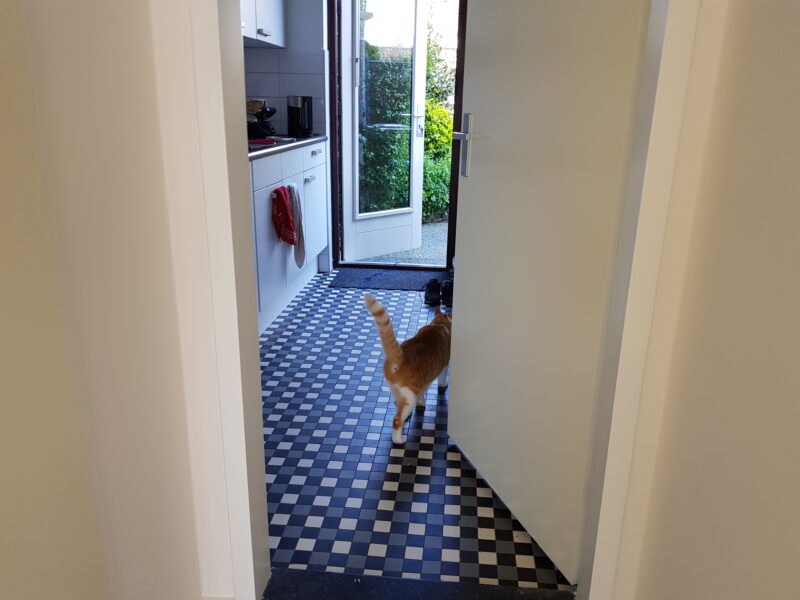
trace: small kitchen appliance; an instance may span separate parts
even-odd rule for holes
[[[309,96],[287,96],[288,137],[305,138],[311,137],[313,128],[312,104],[313,98]]]

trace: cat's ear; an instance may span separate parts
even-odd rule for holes
[[[435,309],[435,315],[440,315],[442,311],[441,311],[440,307],[437,306]]]

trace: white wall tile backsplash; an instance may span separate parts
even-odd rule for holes
[[[259,73],[261,72],[249,73],[245,72],[245,79],[246,93],[248,97],[256,96],[255,97],[279,96],[282,95],[280,91],[280,75],[276,73]]]
[[[325,69],[324,60],[325,54],[322,50],[310,52],[287,49],[278,51],[278,56],[279,72],[284,73],[293,73],[324,74]]]
[[[324,91],[325,87],[324,76],[312,74],[280,73],[279,78],[279,96],[286,96],[290,95],[311,96],[315,98],[324,98]]]
[[[313,96],[313,106],[314,133],[326,134],[326,114],[325,95],[326,79],[325,72],[326,52],[322,50],[310,52],[291,49],[246,48],[244,50],[246,96],[252,97],[266,98],[270,106],[274,106],[278,111],[272,121],[278,133],[287,133],[286,96],[292,95]]]

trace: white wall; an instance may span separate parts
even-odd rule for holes
[[[38,118],[30,101],[32,90],[21,12],[15,3],[0,4],[0,72],[4,73],[0,94],[0,121],[4,133],[0,137],[0,288],[0,447],[0,598],[34,600],[55,595],[66,600],[104,600],[110,595],[91,487],[85,406],[80,382],[75,372],[74,342],[67,326],[56,247],[52,240],[36,142],[31,133]]]
[[[96,505],[109,584],[116,598],[170,597],[185,598],[200,596],[181,367],[164,183],[161,166],[149,15],[147,2],[114,3],[88,0],[66,4],[41,0],[24,3],[28,26],[23,30],[32,59],[33,95],[40,121],[41,162],[46,196],[54,224],[54,237],[66,290],[66,308],[72,331],[71,344],[83,381]]]
[[[211,0],[173,3],[33,0],[3,5],[3,56],[15,71],[4,89],[15,128],[2,164],[18,187],[9,189],[18,219],[7,221],[14,249],[3,248],[3,264],[20,295],[3,299],[5,312],[16,324],[3,339],[12,343],[14,377],[4,378],[3,400],[20,395],[6,440],[14,447],[9,473],[11,503],[3,502],[3,516],[12,516],[14,549],[3,548],[2,597],[41,598],[54,593],[67,598],[254,598],[263,588],[268,567],[252,241],[247,235],[231,240],[231,230],[251,231],[244,127],[242,62],[238,4]],[[169,37],[168,23],[194,27]],[[191,378],[203,367],[217,370],[198,381]],[[233,283],[234,268],[245,292],[237,297]],[[186,309],[191,289],[198,290],[194,310]],[[201,186],[179,187],[199,174]],[[241,364],[246,364],[253,378],[243,381]],[[15,568],[19,578],[6,577],[5,568]],[[206,246],[194,245],[199,231]],[[220,539],[231,545],[211,546]]]
[[[662,277],[658,294],[662,301],[681,288],[671,364],[664,381],[663,424],[650,433],[656,445],[655,469],[642,532],[626,523],[618,580],[627,578],[633,565],[638,584],[619,598],[671,599],[677,597],[735,599],[792,596],[795,585],[794,570],[798,561],[800,482],[798,478],[800,389],[797,361],[800,332],[800,280],[798,273],[800,206],[797,201],[797,159],[800,154],[800,81],[795,66],[800,58],[797,36],[800,8],[794,1],[730,2],[715,97],[708,114],[708,138],[690,165],[684,162],[676,172],[676,191],[687,193],[681,182],[700,176],[694,214],[671,213],[664,247],[677,252],[676,240],[690,224],[685,276],[677,281]],[[648,362],[669,362],[657,346],[664,341],[663,325],[671,319],[663,301],[657,308]],[[645,382],[643,404],[659,393]],[[683,134],[689,136],[705,123],[696,120]]]

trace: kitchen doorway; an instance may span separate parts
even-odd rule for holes
[[[334,266],[397,268],[451,269],[454,250],[458,159],[453,144],[453,123],[460,122],[461,80],[464,65],[459,60],[465,26],[465,2],[458,0],[364,0],[340,2],[335,37],[337,46],[331,57],[331,69],[340,101],[332,107],[331,121],[338,134],[340,195],[334,199]]]

